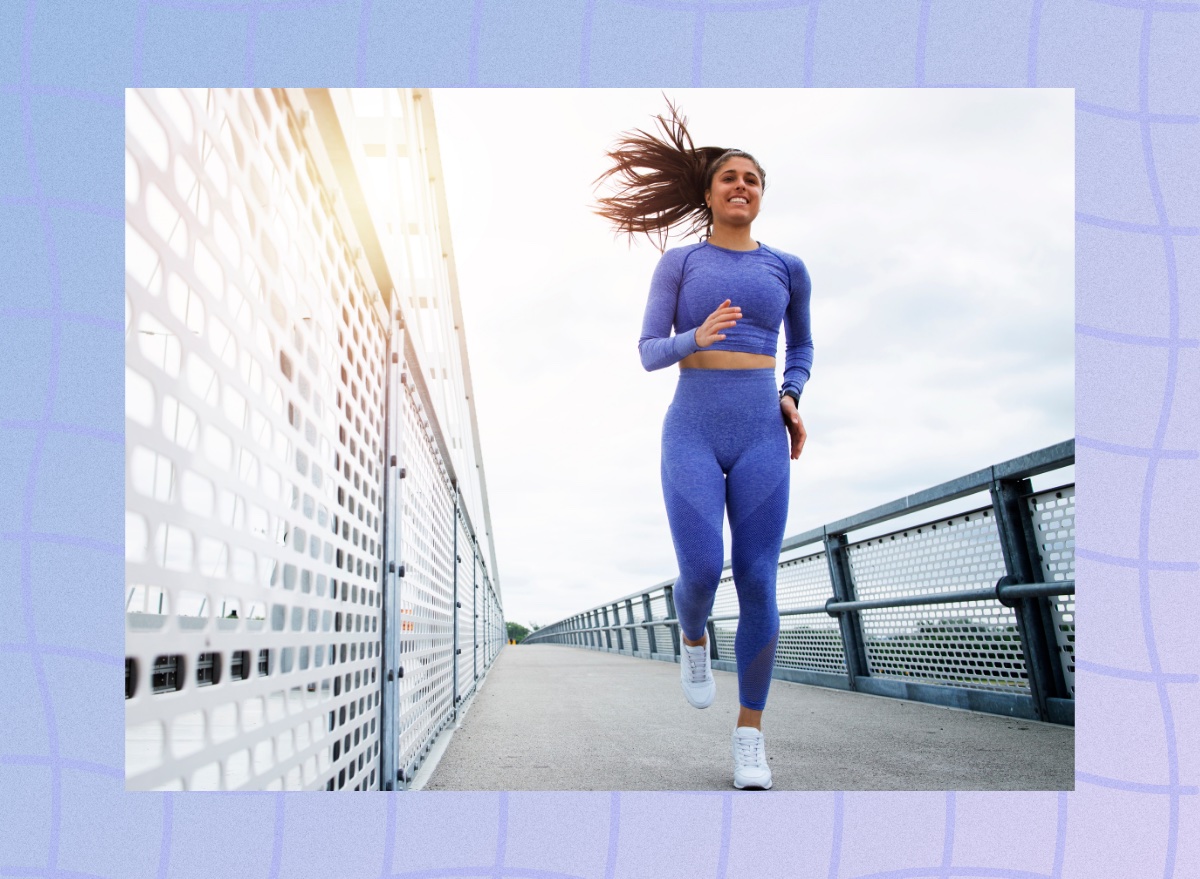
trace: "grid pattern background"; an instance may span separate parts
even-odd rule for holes
[[[1197,608],[1194,589],[1176,587],[1197,571],[1191,532],[1175,527],[1196,470],[1196,433],[1177,366],[1190,364],[1196,345],[1195,298],[1181,295],[1180,255],[1196,241],[1197,207],[1189,184],[1193,151],[1173,148],[1194,139],[1200,116],[1189,70],[1200,12],[1195,4],[1101,0],[969,7],[941,0],[879,7],[881,40],[852,4],[782,3],[716,11],[711,4],[610,3],[516,14],[484,2],[472,16],[414,17],[399,6],[302,3],[281,7],[201,1],[190,4],[146,4],[62,11],[35,2],[7,9],[11,45],[3,115],[14,149],[0,194],[9,210],[31,220],[14,227],[8,245],[30,257],[4,265],[3,278],[29,295],[4,311],[15,341],[4,414],[49,441],[55,428],[36,413],[103,394],[118,370],[94,369],[87,379],[21,395],[29,377],[68,373],[69,363],[36,333],[46,319],[57,328],[97,327],[84,351],[101,358],[121,320],[115,309],[95,311],[69,297],[120,276],[122,255],[101,237],[121,222],[121,176],[101,150],[60,153],[57,143],[109,136],[121,123],[124,84],[234,76],[248,83],[274,76],[369,82],[449,76],[469,85],[586,86],[661,83],[888,87],[984,85],[1074,87],[1078,114],[1077,331],[1080,480],[1110,480],[1112,491],[1089,493],[1078,552],[1082,576],[1098,586],[1085,601],[1091,659],[1080,664],[1090,697],[1079,704],[1091,747],[1079,757],[1076,789],[1072,792],[827,794],[809,797],[812,821],[795,833],[793,798],[748,811],[733,794],[709,797],[681,841],[710,856],[716,876],[790,867],[801,852],[822,876],[853,877],[897,870],[1013,876],[1124,876],[1151,869],[1166,879],[1194,874],[1199,862],[1180,825],[1194,812],[1198,669],[1190,630]],[[90,711],[76,682],[114,679],[121,664],[121,630],[85,641],[56,608],[6,633],[4,682],[35,716],[57,718],[56,733],[40,739],[7,738],[3,746],[8,836],[0,856],[8,872],[46,875],[70,868],[106,876],[175,872],[181,850],[197,864],[316,877],[329,869],[311,860],[313,832],[323,833],[360,872],[551,870],[568,861],[607,876],[673,868],[678,850],[654,848],[640,831],[657,812],[697,800],[693,794],[444,795],[445,833],[414,838],[408,824],[423,817],[399,795],[376,799],[373,808],[327,816],[288,796],[199,807],[169,793],[132,802],[106,742],[120,738],[121,712],[107,702]],[[49,467],[67,469],[83,494],[122,491],[120,468],[92,466],[107,426],[101,416],[83,416],[59,447],[66,455],[30,459],[20,454],[18,426],[7,427],[6,461],[16,480],[34,484]],[[28,555],[43,543],[64,557],[74,550],[103,576],[121,556],[105,523],[85,530],[68,519],[51,535],[10,528],[7,546]],[[711,42],[717,24],[746,24],[791,52],[762,52],[750,60],[717,51]],[[67,516],[80,503],[75,493],[40,501],[16,488],[4,502],[10,522]],[[23,566],[11,589],[14,604],[63,585],[56,576]],[[1109,254],[1139,277],[1137,325],[1131,325],[1129,287],[1110,283]],[[629,33],[661,49],[653,73],[628,47]],[[1112,418],[1114,393],[1134,395],[1148,405]],[[1024,834],[997,833],[997,815],[1020,814]],[[1126,722],[1143,734],[1150,720],[1158,730],[1131,749],[1121,731]],[[1131,614],[1145,624],[1128,639],[1114,637]],[[91,733],[84,749],[69,732],[86,721]],[[758,842],[776,827],[779,845],[766,853]],[[72,236],[71,222],[86,222],[96,235]],[[71,260],[89,263],[90,275],[66,271]],[[355,840],[366,819],[379,831]],[[311,51],[311,34],[319,34],[325,51]],[[898,814],[920,817],[906,826],[891,820]],[[195,807],[204,820],[179,820]]]
[[[148,90],[128,93],[127,151],[126,638],[127,784],[136,788],[376,788],[379,622],[382,335],[344,233],[332,220],[289,107],[270,91]]]

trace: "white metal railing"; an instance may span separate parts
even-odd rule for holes
[[[362,205],[361,161],[345,162],[347,146],[361,143],[347,97],[318,90],[170,90],[128,91],[126,122],[126,604],[127,787],[147,789],[377,789],[405,785],[433,737],[456,713],[455,696],[468,696],[504,641],[493,621],[502,618],[481,467],[454,461],[447,447],[465,447],[478,463],[478,437],[467,395],[469,373],[454,288],[449,275],[395,282],[371,246],[380,239]],[[436,399],[421,381],[389,386],[390,373],[421,376],[423,341],[406,318],[407,283],[420,281],[451,305],[424,318],[439,340],[439,373],[447,377]],[[432,115],[419,92],[392,90],[413,111],[404,128],[423,145],[411,156],[413,177],[428,179],[422,160],[437,151]],[[443,262],[445,232],[427,210],[410,224],[433,251],[423,257],[431,266]],[[452,643],[478,612],[483,625],[470,636],[483,645],[469,680]],[[471,616],[453,606],[463,566],[471,573]],[[439,184],[427,183],[423,195],[428,205],[441,199]],[[446,442],[447,419],[468,442]]]

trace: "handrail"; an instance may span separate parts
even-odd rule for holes
[[[1008,578],[1002,578],[993,589],[979,589],[866,601],[838,602],[831,599],[824,605],[782,609],[778,611],[780,617],[799,615],[826,614],[833,617],[865,609],[880,609],[990,600],[1009,601],[1021,598],[1075,595],[1075,584],[1074,580],[1049,583],[1018,584],[1006,582]],[[658,618],[619,625],[588,625],[556,630],[555,635],[622,630],[632,627],[645,628],[657,626],[679,626],[678,618]],[[709,617],[711,622],[733,621],[739,618],[738,613]],[[531,636],[524,640],[529,642],[535,639]],[[651,590],[647,595],[653,595],[655,590]]]
[[[991,639],[1020,654],[998,662],[1008,669],[993,680],[949,687],[935,676],[919,689],[922,698],[954,705],[963,701],[962,690],[973,689],[967,702],[987,705],[986,709],[1073,723],[1073,540],[1073,484],[1033,493],[1028,477],[1068,467],[1075,461],[1073,439],[977,471],[785,539],[780,557],[817,542],[822,546],[809,555],[780,562],[780,570],[825,556],[831,587],[824,602],[779,609],[780,617],[823,616],[837,620],[846,678],[840,686],[897,695],[891,680],[920,677],[887,665],[900,643],[908,653],[920,653],[922,638],[941,649],[962,629],[968,642],[955,648],[970,653]],[[858,595],[853,560],[893,541],[946,540],[954,528],[977,528],[966,552],[984,537],[995,541],[1003,556],[1003,573],[993,585],[914,594]],[[556,642],[664,659],[678,659],[679,623],[673,609],[674,578],[588,609],[535,631],[523,644]],[[908,634],[880,632],[880,614],[897,608],[932,607],[958,603],[978,605],[981,622],[943,621]],[[905,526],[892,533],[849,542],[846,535],[986,490],[992,497],[991,507]],[[831,683],[825,670],[777,667],[775,675],[816,683]],[[715,625],[738,620],[738,613],[715,613],[709,619],[709,636],[721,637]],[[815,630],[781,630],[780,640],[818,637]],[[654,627],[671,629],[671,645],[653,637]],[[732,668],[713,638],[709,638],[715,660]],[[649,606],[665,601],[669,613],[654,619]],[[964,670],[958,677],[986,676],[986,672]],[[730,561],[726,560],[722,584],[730,582]],[[1044,546],[1040,542],[1043,531],[1056,537]],[[977,690],[989,688],[997,692],[980,696]],[[1040,502],[1047,508],[1038,514],[1032,511]],[[648,644],[633,636],[643,631]],[[1034,514],[1051,518],[1034,523]],[[900,688],[911,697],[912,685]]]

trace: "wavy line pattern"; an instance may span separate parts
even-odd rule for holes
[[[1157,410],[1140,425],[1140,442],[1100,434],[1080,438],[1080,444],[1144,468],[1137,496],[1098,498],[1087,489],[1100,473],[1079,463],[1080,557],[1101,589],[1079,588],[1081,631],[1090,656],[1076,666],[1087,678],[1076,721],[1093,743],[1071,793],[1019,795],[1024,822],[1046,820],[1053,833],[1018,845],[963,808],[969,795],[865,794],[759,800],[791,822],[827,823],[828,879],[976,876],[1018,879],[1129,875],[1144,864],[1161,864],[1164,879],[1200,874],[1200,863],[1180,843],[1181,801],[1197,796],[1198,702],[1183,697],[1200,678],[1192,662],[1158,625],[1168,615],[1197,617],[1200,592],[1163,591],[1164,581],[1200,571],[1194,548],[1164,529],[1160,511],[1180,508],[1197,476],[1197,426],[1179,405],[1195,389],[1196,303],[1183,293],[1183,251],[1200,233],[1178,160],[1156,150],[1165,132],[1200,124],[1200,109],[1177,60],[1162,46],[1164,35],[1196,35],[1200,3],[1157,0],[1083,0],[1062,5],[1033,0],[1020,22],[1021,37],[1000,47],[1013,67],[1005,86],[1075,86],[1077,113],[1110,119],[1136,135],[1141,152],[1100,185],[1101,191],[1148,196],[1155,222],[1127,219],[1081,204],[1076,221],[1130,237],[1130,256],[1149,278],[1167,278],[1145,301],[1160,302],[1168,333],[1158,338],[1080,323],[1077,335],[1108,341],[1122,351],[1163,358]],[[349,20],[357,37],[354,80],[366,86],[378,41],[372,0],[145,0],[86,51],[128,53],[126,74],[66,86],[56,76],[58,39],[72,23],[47,1],[27,0],[0,13],[14,50],[0,65],[0,113],[14,168],[0,183],[0,206],[29,208],[37,221],[10,233],[8,253],[41,253],[45,297],[34,301],[14,297],[7,263],[0,264],[5,301],[0,319],[10,358],[46,376],[44,397],[33,407],[0,411],[0,452],[19,475],[20,490],[0,503],[6,514],[0,544],[17,561],[0,587],[13,621],[0,642],[0,682],[32,709],[23,724],[40,731],[44,752],[10,753],[0,739],[0,825],[21,830],[0,840],[0,875],[90,878],[118,874],[92,871],[100,861],[78,816],[85,813],[132,864],[157,845],[156,876],[205,873],[200,864],[180,864],[180,852],[208,850],[216,861],[236,818],[225,797],[177,800],[174,794],[118,794],[139,807],[156,803],[161,822],[130,834],[98,784],[120,791],[121,771],[68,750],[63,729],[85,723],[106,741],[123,732],[119,696],[102,716],[78,717],[63,657],[95,666],[97,686],[114,686],[122,652],[118,638],[106,652],[51,645],[65,635],[33,596],[57,586],[32,564],[38,547],[70,547],[106,563],[124,549],[89,532],[54,529],[91,495],[119,486],[124,476],[51,456],[51,438],[117,440],[100,426],[55,421],[55,402],[81,397],[119,377],[96,374],[94,387],[63,385],[59,370],[63,326],[91,325],[98,353],[123,325],[119,294],[99,318],[65,311],[60,263],[79,246],[58,233],[60,213],[87,214],[99,225],[116,226],[122,215],[119,161],[85,145],[113,134],[85,121],[79,132],[78,168],[56,165],[40,123],[50,100],[113,111],[126,85],[189,82],[190,59],[170,53],[171,41],[201,21],[223,67],[248,86],[257,80],[259,40],[284,18],[316,28],[330,12]],[[319,826],[303,827],[283,794],[233,795],[233,802],[269,804],[265,818],[252,824],[267,877],[284,875],[285,846],[333,835],[353,835],[379,852],[380,876],[605,877],[672,873],[673,865],[633,846],[625,803],[653,803],[662,815],[662,832],[721,841],[712,874],[726,876],[733,851],[765,844],[741,794],[722,794],[720,816],[680,823],[693,794],[607,794],[607,819],[584,827],[559,814],[561,825],[540,827],[593,854],[571,874],[512,860],[516,813],[538,800],[497,795],[414,794],[449,798],[462,825],[486,827],[499,814],[493,856],[483,867],[447,845],[436,852],[437,864],[409,865],[395,794],[369,798],[384,822],[384,840],[361,836],[362,811],[329,806]],[[820,0],[579,0],[578,67],[562,71],[559,85],[603,86],[612,46],[596,42],[630,6],[690,14],[691,53],[662,75],[702,86],[706,28],[717,11],[725,21],[768,11],[806,8],[805,32],[794,34],[803,69],[792,86],[825,82],[830,57],[858,50],[851,33],[829,29]],[[975,46],[1002,38],[983,24],[946,33],[945,13],[954,0],[923,0],[912,5],[914,42],[894,41],[892,57],[860,57],[859,72],[879,85],[922,86],[933,61],[961,81],[978,81]],[[1158,780],[1123,777],[1121,755],[1104,738],[1113,714],[1135,709],[1091,698],[1111,682],[1134,688],[1156,707],[1163,736],[1138,766],[1158,765]],[[1094,597],[1119,588],[1126,571],[1135,571],[1145,668],[1130,668],[1106,644],[1105,632],[1125,606]],[[470,0],[460,82],[472,85],[511,80],[523,61],[508,57],[499,71],[478,52],[490,10],[501,0]],[[1079,57],[1077,37],[1098,30],[1138,45],[1136,69],[1107,58]],[[1109,376],[1081,346],[1078,393],[1079,411],[1104,410]],[[888,836],[891,819],[917,805],[916,796],[934,797],[942,814],[912,839]],[[1136,556],[1108,552],[1123,526],[1106,512],[1137,508]],[[1078,296],[1110,295],[1090,270],[1097,245],[1080,244]],[[1115,108],[1096,95],[1131,77],[1137,82],[1137,110]],[[120,252],[95,269],[96,290],[117,291],[124,273]],[[75,497],[45,496],[48,470],[66,468],[80,490]],[[893,866],[857,868],[857,854],[884,838]],[[88,176],[103,178],[112,201],[75,200],[72,194]],[[991,847],[991,862],[957,862],[967,840]],[[427,41],[463,46],[457,24],[423,34]],[[114,584],[97,584],[96,619],[108,614]],[[16,457],[8,440],[17,431],[33,435],[32,448]],[[1162,244],[1153,260],[1131,242],[1149,236]],[[33,344],[33,324],[50,326],[48,347]],[[298,851],[287,876],[309,875]],[[532,4],[522,14],[525,27],[541,27]],[[424,84],[421,69],[400,66],[412,84]],[[1084,140],[1078,148],[1099,153],[1107,144]],[[894,81],[897,57],[912,78]],[[116,521],[122,511],[104,508],[95,514]],[[547,44],[569,38],[546,31]]]

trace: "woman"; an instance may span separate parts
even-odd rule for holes
[[[706,628],[723,566],[722,522],[727,509],[732,535],[732,572],[740,606],[735,644],[740,709],[732,740],[735,788],[769,789],[772,784],[761,727],[773,666],[779,623],[775,594],[776,574],[786,520],[789,483],[789,459],[798,459],[807,437],[797,406],[810,372],[813,348],[809,325],[810,280],[802,261],[755,241],[750,231],[760,209],[766,174],[756,160],[741,149],[694,148],[684,120],[671,105],[669,118],[657,116],[662,138],[639,130],[625,134],[609,155],[615,165],[596,182],[616,178],[617,194],[599,199],[598,212],[631,237],[644,232],[663,250],[670,229],[681,226],[707,235],[698,243],[665,251],[654,273],[639,346],[643,366],[649,371],[679,363],[680,380],[663,425],[661,480],[679,571],[673,594],[682,634],[681,683],[688,703],[705,709],[716,695]],[[781,322],[786,336],[783,384],[775,388],[775,356]]]

